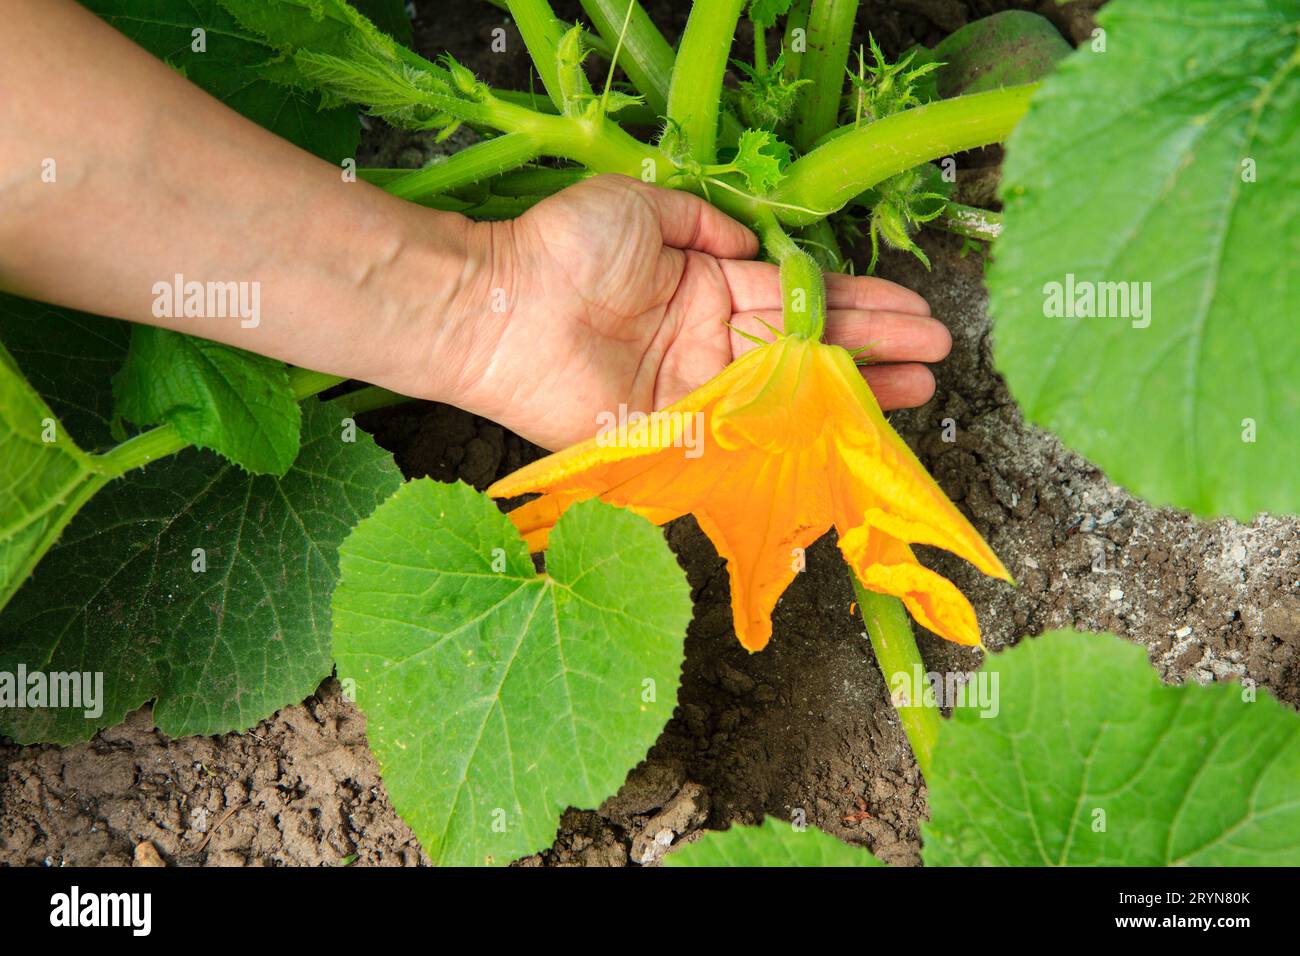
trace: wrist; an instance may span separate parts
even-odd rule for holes
[[[493,381],[497,345],[512,311],[515,298],[514,224],[510,221],[476,222],[464,219],[456,254],[443,258],[443,278],[437,298],[424,301],[421,323],[427,334],[427,350],[424,355],[424,387],[421,397],[453,405],[495,419],[501,412],[492,399],[503,391]]]

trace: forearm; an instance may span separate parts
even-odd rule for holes
[[[401,203],[366,183],[344,181],[340,167],[314,157],[235,114],[82,8],[64,0],[17,0],[6,5],[6,25],[0,37],[0,252],[0,287],[44,301],[193,333],[315,369],[361,379],[425,397],[442,397],[432,354],[450,333],[437,325],[464,297],[463,283],[478,273],[476,228],[463,218]],[[183,302],[160,300],[161,285],[173,286],[179,274],[183,282],[244,283],[259,314],[186,315]]]

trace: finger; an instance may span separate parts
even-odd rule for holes
[[[733,312],[738,313],[753,311],[781,310],[782,298],[778,267],[770,263],[750,260],[733,259],[721,261],[720,265],[731,292]]]
[[[842,309],[831,308],[827,314],[825,340],[851,350],[865,349],[861,356],[871,361],[894,362],[939,362],[947,357],[952,347],[952,335],[943,323],[929,316],[897,311]]]
[[[694,249],[722,259],[752,258],[758,251],[758,239],[752,231],[696,196],[682,191],[657,187],[632,180],[640,193],[652,206],[658,214],[663,240],[667,245],[682,249]]]
[[[933,396],[935,389],[935,380],[930,370],[924,365],[910,363],[903,364],[868,366],[862,372],[883,410],[889,410],[921,406]]]
[[[874,277],[856,277],[830,272],[826,277],[828,309],[881,310],[928,317],[932,313],[926,300],[916,293],[891,281]],[[770,263],[746,260],[722,262],[723,271],[731,289],[733,311],[738,313],[753,310],[780,309],[781,293],[778,267]]]
[[[874,362],[937,362],[945,359],[951,350],[952,340],[949,331],[941,322],[930,317],[896,312],[831,309],[827,315],[825,341],[852,350],[865,349],[861,356]],[[731,322],[733,329],[767,340],[772,337],[771,328],[784,329],[780,310],[759,310],[734,314]],[[737,335],[744,347],[733,347],[733,355],[742,354],[755,344]]]
[[[883,310],[925,316],[929,316],[931,312],[929,305],[924,298],[912,290],[891,281],[871,276],[851,276],[830,272],[826,277],[828,309]]]

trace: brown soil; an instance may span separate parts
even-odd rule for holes
[[[920,290],[954,334],[953,356],[937,369],[938,396],[923,409],[894,415],[895,425],[1007,563],[1020,584],[1015,588],[987,580],[961,561],[935,551],[923,557],[970,595],[994,650],[1049,628],[1107,629],[1146,645],[1159,672],[1170,681],[1251,678],[1291,705],[1300,703],[1300,521],[1262,516],[1251,524],[1195,521],[1181,512],[1154,509],[1131,497],[1049,435],[1027,426],[992,366],[980,254],[962,255],[960,240],[927,232],[921,242],[935,263],[932,274],[900,255],[885,255],[880,273]],[[731,632],[726,574],[707,540],[688,518],[669,527],[669,539],[688,572],[696,601],[676,714],[619,794],[596,810],[570,810],[552,849],[522,862],[528,865],[650,863],[696,830],[804,811],[808,821],[896,863],[919,863],[918,822],[926,812],[926,792],[875,665],[835,546],[825,538],[808,553],[808,567],[777,606],[774,641],[761,655],[744,653]],[[148,707],[86,744],[67,748],[0,746],[0,864],[129,865],[135,845],[150,839],[169,865],[334,865],[355,855],[359,864],[405,865],[424,858],[388,801],[364,737],[364,720],[331,679],[305,704],[287,707],[246,735],[168,740],[152,728]],[[481,487],[538,453],[498,426],[446,407],[417,403],[370,415],[366,422],[408,475],[463,479]],[[1012,4],[913,0],[892,4],[866,2],[864,19],[889,47],[933,41],[968,19]],[[500,16],[487,8],[468,7],[475,18],[421,25],[419,45],[474,54]],[[922,634],[922,653],[935,670],[968,670],[978,666],[979,654]],[[427,148],[408,137],[375,131],[370,152],[386,161],[420,162]],[[466,58],[495,82],[519,83],[520,62],[480,53]],[[1076,2],[1054,17],[1078,38],[1077,8]],[[945,419],[956,422],[955,441],[944,441]]]

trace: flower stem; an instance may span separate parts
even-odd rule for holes
[[[849,575],[878,664],[889,690],[899,675],[903,675],[909,688],[913,686],[914,675],[925,673],[908,614],[900,599],[868,590],[861,585],[851,568]],[[941,723],[938,706],[923,695],[921,701],[899,700],[891,693],[899,718],[923,775],[928,775]]]

